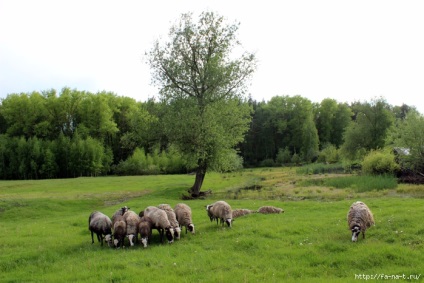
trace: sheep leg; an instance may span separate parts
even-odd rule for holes
[[[92,244],[94,244],[93,231],[91,231]]]

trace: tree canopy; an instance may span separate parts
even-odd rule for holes
[[[219,160],[242,141],[249,125],[251,109],[247,103],[243,103],[246,99],[245,95],[246,83],[253,73],[256,67],[255,54],[245,52],[237,57],[232,51],[240,45],[237,39],[238,24],[228,24],[223,17],[211,12],[204,12],[199,17],[198,22],[194,21],[192,14],[183,14],[178,22],[170,28],[169,41],[163,42],[157,41],[152,49],[148,54],[148,62],[152,70],[153,81],[160,87],[160,93],[162,102],[167,105],[165,115],[165,131],[171,143],[175,145],[196,165],[196,179],[191,191],[192,196],[197,197],[200,192],[204,177],[208,168]]]

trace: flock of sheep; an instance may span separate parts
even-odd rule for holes
[[[165,236],[169,243],[181,238],[181,228],[185,226],[185,233],[189,231],[194,234],[195,230],[192,218],[192,212],[190,207],[183,203],[179,203],[173,208],[167,204],[161,204],[157,206],[148,206],[138,214],[131,210],[126,206],[117,210],[111,218],[99,211],[95,211],[91,213],[88,220],[89,224],[89,229],[91,233],[92,243],[94,243],[94,234],[96,234],[99,242],[103,245],[104,240],[111,247],[119,248],[124,246],[125,239],[128,239],[129,246],[134,246],[138,241],[146,248],[150,242],[152,237],[152,231],[156,229],[159,233],[162,244]],[[280,213],[285,211],[280,208],[269,206],[263,206],[256,211],[245,209],[240,209],[232,210],[231,206],[225,201],[218,201],[205,207],[211,222],[215,220],[223,225],[225,223],[231,228],[233,219],[247,214],[256,212],[263,213]]]
[[[162,244],[164,235],[170,244],[176,239],[180,239],[182,227],[194,234],[195,232],[194,225],[192,219],[192,212],[190,207],[183,203],[179,203],[173,208],[167,204],[161,204],[157,206],[149,206],[143,210],[138,214],[131,210],[126,206],[117,210],[111,218],[104,214],[98,211],[92,212],[89,217],[89,229],[91,233],[92,243],[94,243],[94,232],[97,236],[97,240],[103,245],[104,240],[111,247],[119,248],[124,246],[125,239],[128,239],[129,245],[134,246],[138,241],[138,235],[140,235],[140,242],[145,249],[150,242],[152,237],[152,230],[158,230]],[[233,219],[251,213],[261,213],[265,214],[274,213],[280,213],[285,212],[280,208],[269,206],[260,207],[257,211],[246,209],[238,209],[232,210],[231,206],[226,202],[221,200],[206,206],[207,214],[211,222],[215,220],[223,225],[227,224],[231,228]],[[356,242],[361,231],[365,239],[365,230],[375,224],[372,212],[365,203],[359,201],[352,204],[348,213],[347,218],[349,228],[352,232],[352,241]]]

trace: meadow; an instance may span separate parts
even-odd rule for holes
[[[211,190],[212,194],[206,199],[181,201],[181,197],[194,181],[194,175],[175,175],[85,178],[29,181],[0,181],[0,282],[324,282],[355,282],[375,277],[386,282],[418,282],[424,279],[424,185],[399,185],[385,189],[359,189],[354,185],[337,187],[315,180],[339,178],[341,174],[297,174],[295,168],[247,169],[233,173],[207,173],[202,190]],[[183,201],[192,208],[196,234],[183,233],[181,239],[171,244],[161,244],[156,230],[151,245],[145,249],[139,245],[116,250],[99,244],[96,240],[92,245],[88,224],[88,217],[92,211],[98,210],[110,216],[125,204],[137,213],[147,206],[168,203],[172,206]],[[234,208],[258,209],[262,205],[272,205],[285,209],[283,214],[251,214],[235,219],[232,229],[209,221],[204,206],[220,199],[226,200]],[[359,238],[358,243],[352,243],[346,220],[349,207],[356,200],[365,201],[374,213],[376,225],[367,230],[366,239]]]

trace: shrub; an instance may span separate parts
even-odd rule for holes
[[[393,175],[400,169],[398,164],[396,163],[394,154],[390,151],[386,150],[375,150],[368,153],[364,158],[362,162],[362,171],[364,174],[375,175],[384,175],[386,174]]]
[[[332,163],[338,163],[340,158],[339,157],[339,151],[334,145],[330,144],[321,150],[318,156],[318,162],[334,164]]]

